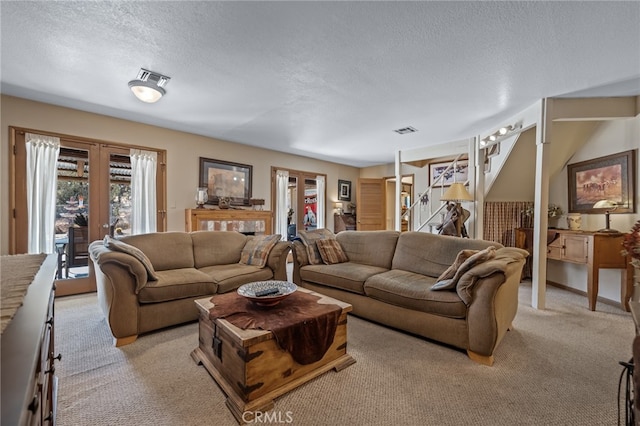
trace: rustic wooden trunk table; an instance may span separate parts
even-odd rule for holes
[[[227,396],[226,404],[239,423],[252,420],[255,412],[268,411],[274,407],[274,399],[329,370],[340,371],[356,362],[347,352],[347,313],[353,309],[350,304],[301,288],[297,290],[320,297],[318,303],[339,305],[342,309],[332,344],[320,361],[305,365],[298,364],[289,353],[281,348],[270,331],[251,329],[240,329],[224,319],[210,320],[209,311],[214,305],[209,298],[194,301],[200,311],[199,322],[199,345],[190,355],[199,364],[203,365]]]

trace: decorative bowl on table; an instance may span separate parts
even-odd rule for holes
[[[285,281],[260,281],[242,285],[237,289],[237,293],[259,306],[274,306],[293,293],[297,290],[296,284]]]

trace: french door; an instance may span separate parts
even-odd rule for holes
[[[278,207],[275,183],[277,170],[286,170],[289,174],[288,179],[286,200],[287,228],[287,240],[293,240],[300,230],[310,230],[317,229],[319,223],[326,224],[326,216],[324,203],[318,203],[319,195],[326,200],[326,193],[319,194],[319,190],[324,192],[324,187],[318,184],[318,176],[323,176],[326,182],[326,176],[321,174],[309,172],[288,169],[272,167],[272,208],[274,218],[278,216],[277,211]],[[324,219],[319,221],[320,216]]]
[[[114,236],[130,234],[131,225],[131,174],[130,147],[45,132],[10,127],[13,150],[11,201],[13,212],[10,234],[10,252],[15,253],[27,253],[28,242],[26,188],[26,162],[25,133],[29,132],[60,137],[60,151],[57,164],[57,185],[55,221],[55,249],[58,259],[56,294],[60,296],[95,291],[95,278],[87,247],[90,242],[101,239],[108,234]],[[158,151],[158,165],[156,178],[157,190],[156,199],[158,208],[157,231],[166,230],[165,189],[165,163],[166,151]]]

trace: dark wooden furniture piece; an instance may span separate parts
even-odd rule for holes
[[[334,216],[334,233],[336,233],[347,230],[356,230],[357,227],[356,216],[355,214],[347,213],[339,214],[335,213]]]
[[[88,250],[88,226],[76,227],[71,225],[68,230],[68,242],[66,245],[66,250],[64,263],[65,267],[65,277],[69,279],[69,268],[88,266],[88,261],[89,257]]]
[[[226,404],[238,422],[242,424],[253,419],[253,414],[258,411],[268,411],[274,407],[274,399],[295,388],[332,369],[340,371],[356,362],[347,352],[347,313],[353,309],[350,304],[299,287],[297,291],[305,292],[320,297],[319,303],[335,304],[342,308],[333,342],[322,359],[316,362],[305,365],[298,364],[287,351],[282,350],[271,331],[255,329],[240,329],[224,319],[210,320],[209,311],[213,306],[210,297],[194,301],[199,311],[199,345],[190,355],[198,364],[202,364],[227,396]]]
[[[587,231],[577,231],[558,229],[548,231],[557,234],[556,238],[548,242],[547,249],[547,259],[586,265],[587,269],[587,296],[590,310],[595,311],[599,286],[599,269],[621,269],[621,308],[629,312],[629,303],[633,290],[633,268],[630,264],[628,259],[620,254],[624,235],[620,233],[603,233]],[[526,231],[520,227],[516,231],[516,247],[528,249],[526,245],[521,244],[523,240],[522,233]]]
[[[61,359],[60,355],[54,357],[54,280],[56,275],[57,255],[53,253],[46,258],[29,287],[21,306],[1,336],[1,424],[14,426],[23,425],[55,425],[57,388],[57,379],[55,373],[54,360]]]

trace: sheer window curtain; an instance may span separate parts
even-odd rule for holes
[[[289,173],[285,170],[276,170],[276,198],[275,215],[276,213],[275,222],[275,233],[281,235],[283,240],[287,240],[287,222],[288,212],[287,203],[288,189]]]
[[[131,194],[132,199],[131,226],[131,234],[139,234],[156,232],[157,228],[156,223],[157,212],[156,203],[156,185],[157,153],[155,152],[133,149],[130,151],[131,167]]]
[[[326,206],[325,197],[325,189],[326,185],[324,176],[316,176],[317,196],[317,229],[325,228],[325,204]]]
[[[25,134],[27,170],[27,186],[28,236],[28,253],[53,253],[55,248],[55,225],[57,185],[57,165],[60,149],[60,138],[28,133]]]

